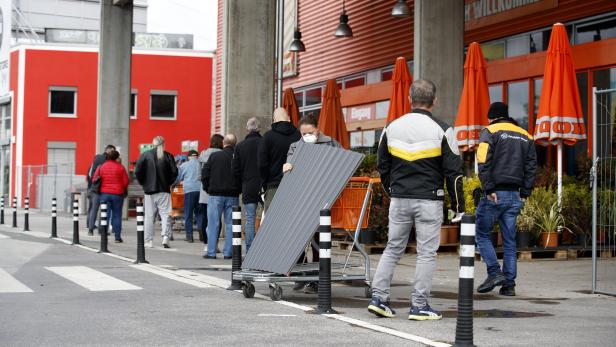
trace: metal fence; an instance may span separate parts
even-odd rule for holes
[[[616,295],[616,162],[616,89],[600,90],[593,88],[593,95],[593,178],[593,214],[592,237],[593,249],[592,272],[592,292],[612,295]]]
[[[26,165],[19,167],[17,172],[21,174],[21,180],[17,182],[17,187],[22,186],[22,198],[29,197],[30,201],[30,208],[45,210],[51,210],[51,202],[53,197],[57,197],[57,210],[69,212],[71,205],[71,200],[74,193],[84,197],[84,193],[87,187],[85,176],[73,174],[74,170],[73,164],[53,164],[49,165]],[[85,199],[81,199],[80,210],[84,210]]]

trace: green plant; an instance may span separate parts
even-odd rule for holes
[[[570,229],[576,233],[590,235],[591,230],[590,227],[592,223],[592,196],[591,191],[586,183],[582,182],[582,183],[571,184],[563,186],[563,191],[561,212],[564,218],[564,222]]]
[[[532,194],[527,200],[517,220],[518,229],[525,231],[533,231],[538,238],[540,230],[537,227],[537,223],[540,214],[544,213],[545,210],[551,206],[557,203],[557,196],[555,191],[549,187],[539,187],[534,189]]]
[[[385,242],[388,238],[388,217],[390,201],[390,198],[384,189],[381,183],[373,185],[373,192],[371,200],[371,206],[368,229],[375,230],[377,242]]]
[[[477,205],[476,207],[473,197],[473,192],[477,189],[481,189],[481,183],[477,175],[473,175],[472,177],[465,177],[463,181],[464,187],[465,211],[466,214],[475,214]]]
[[[555,188],[557,183],[557,177],[555,171],[553,167],[545,166],[541,166],[537,171],[535,181],[535,187],[540,187]]]
[[[532,206],[527,199],[527,203],[525,204],[517,218],[516,222],[517,232],[534,232],[536,226],[535,223],[535,211]]]
[[[377,154],[366,154],[353,176],[358,177],[379,177],[379,174],[377,170]]]

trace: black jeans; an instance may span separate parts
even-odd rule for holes
[[[197,209],[197,223],[200,230],[200,234],[202,234],[202,237],[204,244],[208,244],[207,231],[208,220],[207,215],[207,204],[199,203],[199,205]],[[218,232],[219,238],[220,236],[222,225],[222,223],[219,224]]]

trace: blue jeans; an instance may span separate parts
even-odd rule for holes
[[[487,199],[485,196],[481,198],[476,213],[476,242],[482,258],[486,264],[488,276],[494,276],[502,272],[493,245],[490,240],[490,234],[496,221],[500,222],[499,223],[503,244],[503,262],[502,271],[506,279],[504,285],[509,286],[515,286],[515,281],[517,273],[516,238],[516,220],[519,213],[523,206],[523,204],[518,191],[496,191],[497,198],[497,202]]]
[[[256,215],[257,207],[257,203],[249,203],[243,205],[246,219],[245,228],[245,235],[246,253],[250,248],[255,235]]]
[[[200,193],[198,190],[194,192],[188,192],[184,194],[184,221],[185,227],[186,237],[193,237],[193,217],[196,213],[199,205],[199,197]]]
[[[122,215],[122,210],[124,199],[123,195],[112,194],[108,194],[102,193],[100,196],[100,203],[107,203],[108,212],[111,218],[111,223],[116,240],[121,239]]]
[[[239,205],[239,197],[215,196],[209,196],[207,213],[208,217],[208,225],[207,229],[208,241],[208,246],[207,255],[212,257],[216,255],[216,248],[218,241],[218,232],[220,224],[221,216],[224,212],[225,232],[225,240],[223,250],[223,257],[231,257],[232,253],[232,207]]]

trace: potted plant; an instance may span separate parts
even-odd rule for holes
[[[522,249],[529,248],[533,240],[533,230],[535,227],[535,215],[536,210],[531,196],[527,201],[517,218],[516,225],[517,229],[516,238],[516,245],[518,249]]]
[[[559,232],[564,226],[564,220],[558,209],[558,205],[556,201],[553,204],[547,207],[543,207],[538,210],[536,215],[537,219],[535,223],[538,228],[540,233],[538,238],[539,238],[544,248],[551,247],[558,247],[558,236]]]
[[[564,218],[564,222],[568,225],[573,232],[575,237],[575,243],[585,248],[591,235],[592,215],[592,197],[591,192],[587,185],[583,183],[575,183],[564,186],[563,193],[562,214]]]

